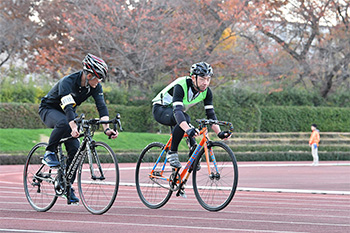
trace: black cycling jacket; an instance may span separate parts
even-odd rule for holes
[[[108,110],[104,100],[102,85],[99,83],[95,88],[89,87],[91,88],[81,87],[81,78],[84,71],[80,71],[64,77],[56,83],[54,87],[50,90],[48,94],[41,99],[41,103],[39,109],[44,108],[53,108],[63,112],[66,114],[68,122],[72,121],[76,116],[75,112],[77,107],[89,97],[91,96],[94,98],[97,109],[99,113],[100,118],[104,116],[108,116]],[[67,105],[63,110],[61,107],[61,98],[70,94],[71,94],[75,102],[75,105],[71,104]]]

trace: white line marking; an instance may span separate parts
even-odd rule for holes
[[[268,188],[245,188],[237,187],[236,191],[246,191],[265,192],[270,192],[289,193],[296,193],[315,194],[324,194],[343,195],[350,195],[350,191],[339,191],[319,190],[310,190],[298,189],[294,189]],[[122,182],[121,181],[120,186],[129,186],[133,187],[137,185],[134,183]],[[217,189],[221,190],[229,190],[232,188],[228,187],[222,187]],[[141,186],[147,187],[151,187],[154,185],[152,184],[143,184]],[[186,186],[186,188],[193,188],[193,186],[188,185],[190,186]],[[206,188],[209,189],[211,188]]]
[[[344,195],[350,195],[350,191],[338,191],[320,190],[312,190],[296,189],[292,189],[268,188],[237,188],[237,190],[242,191],[247,191],[266,192],[271,192],[290,193],[297,193],[316,194],[325,194]]]
[[[238,167],[306,167],[314,167],[311,162],[309,163],[305,163],[287,164],[238,164]],[[322,162],[317,165],[319,166],[350,166],[350,163],[322,163]]]
[[[319,190],[315,190],[293,189],[270,188],[262,188],[238,187],[237,190],[240,191],[244,191],[267,192],[271,192],[290,193],[294,193],[317,194],[323,194],[344,195],[350,195],[350,191],[341,191]],[[257,163],[255,164],[242,164],[237,166],[240,167],[312,167],[311,163],[304,163],[298,164],[300,163],[291,164],[285,163],[287,164],[261,164]],[[332,163],[324,163],[320,162],[318,166],[350,166],[350,163],[346,162]],[[120,181],[120,186],[132,186],[132,187],[136,186],[135,183],[121,182]],[[119,168],[119,170],[135,170],[135,167],[122,167],[124,168]],[[10,184],[20,184],[11,182],[1,181],[1,183]],[[223,189],[228,190],[231,188],[229,187],[223,187]],[[10,173],[5,174],[8,175],[12,173]],[[18,173],[14,173],[12,174],[16,174]]]
[[[284,164],[281,163],[281,164],[268,163],[264,164],[257,163],[253,164],[239,164],[239,161],[238,163],[238,167],[313,167],[311,161],[310,163],[306,163]],[[317,165],[320,166],[350,166],[350,163],[346,162],[332,163],[323,163],[321,162]],[[119,170],[135,170],[135,167],[121,167],[123,168],[119,168]],[[140,169],[147,169],[147,167],[143,167]],[[151,168],[153,167],[148,167]],[[228,166],[227,164],[226,166]]]
[[[56,220],[58,219],[52,220],[48,219],[24,218],[16,218],[4,217],[0,217],[0,219],[7,220],[14,220],[18,221],[19,220],[30,221],[35,222],[33,221],[46,222],[53,222],[58,223],[56,222],[67,223],[71,223],[94,224],[98,224],[99,226],[104,225],[123,225],[130,226],[130,224],[134,226],[149,227],[153,227],[169,229],[177,228],[184,229],[210,230],[227,231],[250,232],[254,231],[255,232],[292,232],[290,231],[274,231],[268,230],[246,229],[235,229],[231,228],[209,227],[198,226],[178,225],[171,225],[151,224],[147,224],[129,223],[109,222],[104,222],[98,221],[100,222],[93,221],[63,220]],[[148,215],[144,215],[144,217],[149,217]],[[327,224],[323,224],[321,225],[325,225]],[[330,224],[333,225],[335,224]],[[335,225],[338,226],[340,225]]]
[[[0,227],[0,233],[1,231],[8,232],[27,232],[42,233],[65,233],[67,232],[57,231],[48,231],[34,230],[25,229],[27,230],[16,229],[1,229]]]

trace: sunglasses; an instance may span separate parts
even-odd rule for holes
[[[102,78],[98,78],[97,76],[93,74],[93,78],[91,80],[95,79],[95,78],[100,82],[104,81],[103,80]]]

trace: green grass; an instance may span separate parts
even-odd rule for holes
[[[236,155],[238,161],[279,161],[284,160],[289,161],[300,160],[300,161],[312,159],[310,149],[306,140],[305,145],[296,145],[276,143],[250,144],[241,143],[232,138],[232,142],[228,143]],[[0,155],[10,155],[0,157],[0,164],[25,164],[25,156],[36,143],[43,141],[47,141],[51,133],[52,129],[0,129]],[[94,140],[106,142],[118,155],[118,162],[136,162],[139,154],[147,144],[157,141],[165,144],[169,138],[169,134],[141,133],[121,132],[116,140],[109,140],[106,135],[99,131],[94,135]],[[325,140],[321,142],[319,154],[321,160],[350,160],[349,144],[341,144],[329,143]],[[188,148],[184,139],[179,146],[180,156],[185,156],[187,160],[187,154]],[[215,135],[210,134],[211,140],[218,140]]]
[[[24,129],[0,129],[0,152],[24,151],[29,151],[33,145],[34,145],[38,142],[40,138],[40,134],[49,134],[49,131],[45,129],[28,130]]]
[[[41,138],[49,138],[52,129],[0,129],[0,154],[11,154],[19,152],[28,152],[36,143],[40,142]],[[148,144],[152,142],[157,141],[161,142],[165,144],[169,138],[169,134],[140,133],[121,132],[116,140],[109,140],[106,135],[101,132],[96,132],[93,140],[99,141],[103,141],[110,145],[112,149],[116,152],[131,151],[140,151]],[[180,150],[187,148],[184,139],[180,145]]]

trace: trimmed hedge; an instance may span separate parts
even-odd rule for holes
[[[130,132],[146,132],[150,131],[152,127],[151,122],[151,117],[152,115],[150,106],[132,106],[112,105],[108,105],[108,107],[110,118],[113,118],[118,113],[120,113],[121,117],[122,126],[125,131]],[[98,117],[98,113],[96,108],[94,104],[84,104],[77,108],[77,112],[79,114],[84,113],[86,118],[87,119],[94,118]]]
[[[336,132],[350,132],[350,108],[318,107],[285,107],[287,106],[231,108],[226,103],[220,106],[216,106],[215,111],[219,120],[232,121],[236,132],[309,132],[311,123],[316,123],[321,131]],[[112,118],[117,112],[121,113],[124,130],[130,132],[169,132],[169,128],[159,125],[153,118],[150,105],[133,106],[113,105],[107,105]],[[39,128],[46,128],[39,118],[38,111],[38,104],[12,103],[0,103],[0,128],[26,128],[30,129]],[[78,114],[84,113],[87,118],[99,117],[94,104],[84,104],[77,109]],[[189,110],[188,114],[191,116],[193,125],[196,125],[194,119],[205,117],[205,112],[202,104],[198,104]]]
[[[234,129],[237,132],[255,132],[259,131],[260,126],[261,122],[261,112],[259,108],[255,107],[233,108],[226,104],[221,105],[215,104],[215,112],[217,116],[218,120],[225,121],[229,121],[233,123]],[[191,118],[194,126],[195,124],[195,119],[206,118],[203,102],[193,107],[187,112]]]
[[[320,131],[329,132],[350,132],[350,108],[324,107],[297,107],[293,106],[289,107],[280,106],[280,107],[275,106],[271,107],[261,107],[261,124],[260,131],[265,132],[301,132],[310,131],[310,127],[312,123],[316,123]]]
[[[39,116],[38,112],[39,104],[11,103],[0,103],[0,128],[23,128],[30,129],[47,128],[42,122]],[[144,132],[149,131],[152,127],[151,122],[151,108],[146,106],[125,106],[109,105],[108,108],[110,116],[112,117],[119,113],[121,114],[121,119],[123,128],[129,132]],[[96,108],[94,104],[83,104],[77,108],[77,115],[84,113],[86,119],[94,118],[98,117],[98,113]]]
[[[40,118],[38,114],[38,104],[11,103],[0,103],[0,128],[24,128],[31,129],[46,128],[46,126],[42,123]]]
[[[260,152],[252,153],[246,152],[248,153],[242,152],[236,152],[235,154],[237,161],[308,161],[312,162],[312,156],[310,152]],[[322,161],[348,161],[350,158],[350,154],[347,152],[319,152],[319,160]]]

